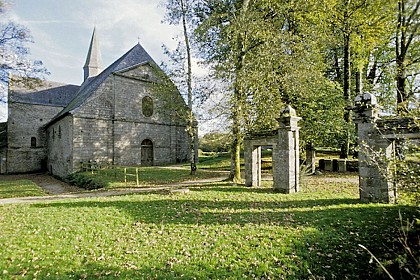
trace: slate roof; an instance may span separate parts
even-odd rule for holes
[[[82,84],[78,92],[74,98],[51,122],[52,123],[64,116],[75,112],[95,91],[111,74],[142,63],[149,62],[156,64],[150,56],[139,43],[138,43],[121,57],[98,75],[87,80]]]
[[[79,90],[80,86],[74,85],[65,84],[49,81],[40,81],[40,84],[33,87],[34,88],[20,87],[13,87],[10,89],[9,102],[14,102],[32,104],[55,106],[59,106],[64,107],[71,101]]]

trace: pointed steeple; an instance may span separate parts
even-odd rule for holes
[[[89,48],[85,64],[83,68],[84,70],[84,81],[85,81],[90,77],[97,76],[103,70],[102,67],[102,62],[100,50],[99,45],[96,34],[96,28],[94,28]]]

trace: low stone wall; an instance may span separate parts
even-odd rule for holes
[[[358,170],[358,160],[342,159],[320,159],[319,162],[318,166],[319,170],[323,171],[340,172],[357,172]]]

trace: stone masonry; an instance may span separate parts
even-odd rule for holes
[[[245,140],[245,177],[247,186],[261,186],[261,146],[272,146],[273,156],[272,164],[273,174],[273,187],[275,191],[286,193],[294,193],[299,191],[299,128],[297,124],[300,119],[296,114],[295,110],[292,107],[288,106],[282,109],[278,120],[279,124],[279,130],[266,134],[254,135],[248,136]]]
[[[360,199],[363,201],[389,203],[394,203],[397,198],[397,186],[392,173],[392,160],[395,156],[398,140],[403,139],[419,139],[420,135],[419,128],[408,119],[394,118],[381,120],[378,116],[379,106],[374,95],[367,93],[355,97],[355,114],[354,121],[357,125],[359,153],[359,185]]]

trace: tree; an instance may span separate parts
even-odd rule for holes
[[[415,92],[414,90],[408,88],[407,82],[411,80],[414,84],[420,72],[420,68],[418,66],[420,63],[420,37],[419,33],[420,29],[420,17],[419,13],[420,5],[420,0],[398,0],[397,25],[395,40],[396,68],[397,105],[397,110],[400,112],[407,110],[407,105],[410,97],[414,96]]]
[[[355,94],[359,94],[363,89],[363,74],[368,58],[370,52],[381,43],[381,39],[385,36],[389,36],[389,30],[392,7],[392,1],[382,0],[371,1],[365,0],[356,0],[354,1],[346,0],[323,1],[327,10],[322,17],[328,19],[330,29],[336,38],[332,40],[334,45],[330,47],[334,50],[334,65],[332,68],[336,70],[336,79],[341,80],[343,92],[343,96],[345,100],[345,111],[344,118],[347,125],[347,138],[342,142],[341,153],[341,158],[347,158],[349,154],[349,148],[351,140],[352,130],[352,124],[350,110]],[[351,79],[355,77],[355,86],[352,87]],[[355,71],[356,75],[352,76],[352,67]]]
[[[219,77],[230,84],[231,96],[229,97],[230,115],[232,121],[231,130],[232,135],[231,152],[231,170],[229,178],[234,181],[240,181],[240,154],[243,135],[242,126],[244,119],[243,113],[245,101],[245,94],[242,81],[243,70],[247,53],[254,48],[255,42],[250,41],[248,35],[247,24],[252,18],[250,4],[251,0],[237,1],[218,0],[216,1],[201,1],[201,5],[197,6],[196,12],[198,20],[198,26],[195,30],[201,54],[204,58],[213,68],[217,72]]]
[[[284,105],[289,104],[297,108],[303,118],[322,124],[322,118],[337,119],[330,112],[336,113],[335,109],[323,109],[322,101],[326,98],[332,102],[340,102],[336,94],[325,94],[330,90],[337,93],[336,86],[327,79],[324,74],[325,68],[323,58],[325,36],[322,32],[322,21],[317,18],[315,1],[251,1],[208,1],[203,7],[197,33],[203,55],[223,79],[230,83],[231,95],[227,96],[231,105],[230,109],[233,139],[231,151],[232,157],[231,178],[237,181],[240,177],[239,154],[243,133],[275,128],[278,115]],[[308,136],[307,141],[318,141],[325,136],[313,129],[314,125],[308,123],[304,127]],[[336,109],[338,104],[332,104],[332,108]],[[317,114],[321,109],[326,114]],[[337,123],[334,128],[341,127]]]
[[[28,43],[33,43],[33,40],[28,29],[21,25],[9,21],[4,23],[0,22],[0,87],[1,91],[5,91],[9,82],[10,77],[17,81],[23,82],[27,84],[36,82],[37,78],[42,77],[43,74],[48,74],[41,61],[32,61],[28,59],[29,52]],[[4,8],[4,2],[0,0],[0,14],[5,13]],[[5,102],[4,97],[1,101]]]
[[[287,1],[283,2],[263,1],[258,10],[262,12],[259,20],[254,18],[253,22],[258,24],[252,29],[257,37],[255,41],[263,42],[249,54],[246,76],[246,87],[249,93],[247,94],[249,123],[246,131],[271,130],[277,127],[277,118],[281,108],[288,104],[294,107],[302,118],[300,125],[302,129],[302,140],[315,145],[323,145],[332,144],[341,137],[343,124],[342,100],[341,93],[337,85],[326,76],[325,56],[328,39],[326,32],[325,20],[319,17],[321,10],[318,6],[319,1]]]
[[[196,162],[198,158],[196,142],[198,141],[196,128],[197,128],[193,112],[193,94],[192,81],[193,77],[192,68],[192,59],[190,37],[189,32],[188,19],[190,19],[193,0],[168,0],[166,7],[167,12],[166,17],[167,21],[171,24],[181,24],[182,28],[183,38],[182,45],[180,42],[176,51],[172,53],[168,50],[166,52],[174,62],[180,64],[179,67],[178,77],[183,81],[180,82],[186,85],[187,95],[187,103],[189,110],[187,121],[187,127],[189,136],[191,156],[190,160],[191,166],[191,176],[196,172]],[[186,68],[184,64],[186,61]]]

